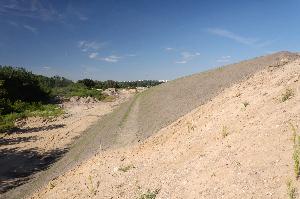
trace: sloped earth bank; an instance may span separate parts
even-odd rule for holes
[[[299,182],[295,180],[292,155],[293,154],[292,125],[296,128],[297,133],[300,134],[298,127],[300,119],[300,59],[284,66],[276,67],[270,67],[257,73],[243,82],[233,85],[222,92],[210,101],[194,110],[161,130],[155,135],[144,141],[131,146],[99,152],[93,157],[54,180],[34,194],[29,198],[140,198],[145,193],[154,195],[158,198],[287,198],[287,179],[292,180],[293,186],[300,189]]]
[[[104,115],[109,113],[121,103],[127,100],[133,94],[125,93],[120,93],[119,97],[114,102],[104,102],[92,101],[87,98],[88,102],[82,102],[85,98],[65,102],[60,106],[63,106],[66,113],[58,118],[46,119],[35,117],[22,120],[17,122],[18,130],[2,135],[0,142],[0,163],[1,167],[0,172],[0,193],[26,182],[31,176],[31,174],[44,169],[65,153],[72,142],[83,133],[85,133],[86,129]]]
[[[27,195],[56,178],[61,174],[73,168],[80,163],[86,161],[91,158],[100,151],[112,150],[121,147],[139,142],[150,136],[162,128],[170,124],[200,105],[209,101],[224,89],[230,86],[234,83],[244,80],[258,71],[271,67],[280,67],[287,63],[291,62],[300,57],[296,54],[287,52],[281,52],[231,65],[182,78],[151,88],[144,92],[137,95],[110,114],[103,117],[94,125],[77,141],[66,155],[49,169],[42,173],[33,181],[15,189],[1,196],[7,198],[19,198]],[[130,141],[123,138],[128,137]]]

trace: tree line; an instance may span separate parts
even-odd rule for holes
[[[161,82],[153,80],[149,80],[126,82],[125,81],[121,82],[111,80],[103,81],[99,81],[88,79],[79,80],[75,82],[64,77],[58,76],[48,77],[41,75],[37,75],[23,68],[8,66],[0,66],[0,133],[15,128],[15,122],[18,118],[22,118],[32,116],[50,117],[57,116],[63,113],[63,110],[57,105],[52,103],[57,96],[68,98],[73,96],[86,97],[90,96],[101,100],[107,97],[98,89],[117,88],[125,88],[148,87],[154,86],[160,84]]]
[[[101,100],[104,96],[99,89],[116,88],[125,88],[148,87],[155,86],[162,83],[162,82],[155,80],[124,81],[112,81],[114,80],[101,81],[89,79],[83,79],[75,82],[64,77],[58,76],[48,77],[41,75],[37,75],[23,68],[8,66],[0,66],[0,113],[9,112],[9,105],[17,101],[28,102],[38,102],[47,103],[55,96],[69,97],[74,96],[86,97],[89,96],[97,98]]]

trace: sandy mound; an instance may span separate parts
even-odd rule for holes
[[[30,197],[32,198],[138,198],[146,195],[161,198],[287,198],[287,180],[291,179],[296,188],[300,185],[295,179],[292,156],[293,152],[293,146],[291,125],[298,128],[300,116],[300,97],[299,93],[300,59],[280,67],[273,66],[256,74],[252,77],[223,91],[209,102],[199,107],[162,130],[154,136],[141,143],[121,149],[109,150],[100,153],[67,173],[52,181],[45,187]],[[288,96],[283,94],[288,94],[287,89],[292,91]]]

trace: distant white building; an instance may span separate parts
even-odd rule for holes
[[[159,82],[163,82],[164,83],[168,82],[168,80],[158,80]]]

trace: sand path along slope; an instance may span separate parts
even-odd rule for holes
[[[45,172],[41,172],[33,181],[4,194],[2,197],[7,198],[19,198],[27,195],[36,190],[58,176],[84,161],[94,156],[97,152],[120,147],[137,142],[141,141],[155,133],[162,128],[170,124],[200,105],[206,103],[223,90],[235,83],[242,81],[257,72],[271,66],[278,67],[291,62],[298,58],[298,54],[286,52],[282,52],[256,58],[216,69],[185,77],[151,88],[146,91],[141,93],[122,105],[112,113],[102,118],[94,125],[77,141],[66,155]],[[126,139],[120,138],[125,136],[130,138],[130,142]]]
[[[33,194],[30,198],[142,198],[146,195],[156,195],[156,198],[288,198],[288,189],[286,183],[290,179],[293,185],[299,192],[300,184],[295,178],[293,159],[293,133],[300,135],[300,59],[282,66],[270,67],[258,72],[253,76],[224,90],[208,102],[200,106],[161,130],[156,134],[141,142],[133,145],[99,152],[94,156],[71,170],[48,183],[45,187]]]

